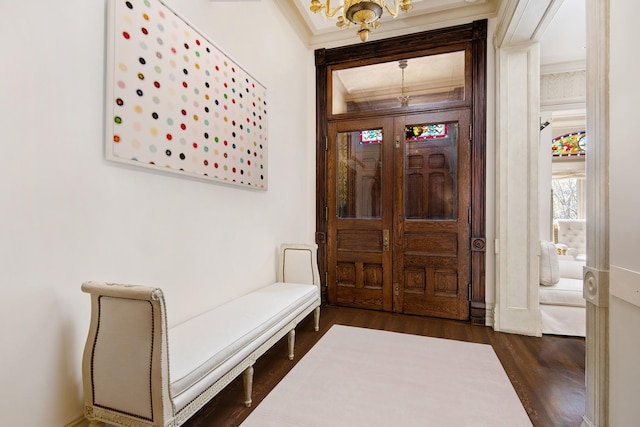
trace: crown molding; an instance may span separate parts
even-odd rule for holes
[[[378,40],[441,28],[469,23],[481,19],[488,19],[496,17],[499,4],[499,0],[487,0],[483,2],[472,3],[464,2],[464,7],[429,9],[416,14],[416,11],[405,16],[383,19],[380,26],[368,36],[370,41]],[[349,28],[341,28],[334,27],[330,29],[314,32],[310,27],[293,0],[274,0],[286,19],[306,46],[312,49],[337,47],[361,43],[356,32],[357,28],[353,25]]]
[[[586,71],[586,60],[580,60],[576,61],[571,61],[559,63],[547,64],[541,65],[541,69],[540,71],[541,75],[555,74],[582,71]]]

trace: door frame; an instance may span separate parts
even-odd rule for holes
[[[329,79],[330,67],[339,66],[356,66],[366,61],[385,62],[404,56],[417,56],[422,52],[437,50],[442,53],[463,48],[470,52],[470,79],[471,83],[469,103],[472,115],[472,138],[471,203],[473,207],[471,217],[471,270],[470,321],[475,324],[485,325],[486,312],[485,295],[486,201],[486,73],[487,47],[487,19],[462,25],[360,44],[329,49],[319,49],[315,51],[316,74],[316,230],[315,239],[318,246],[318,262],[323,283],[323,300],[326,301],[327,282],[326,278],[327,270],[326,242],[327,236],[327,125],[329,118],[329,107],[331,100]],[[415,113],[421,110],[410,109],[401,114]],[[352,119],[358,115],[349,115]],[[383,111],[380,115],[390,113]]]

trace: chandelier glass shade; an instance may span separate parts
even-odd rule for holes
[[[413,7],[411,0],[393,0],[393,7],[389,6],[387,0],[344,0],[344,3],[332,9],[330,0],[326,0],[322,3],[318,0],[312,0],[310,7],[311,12],[317,13],[323,10],[327,18],[332,18],[338,14],[336,26],[347,28],[352,24],[360,26],[357,32],[363,42],[367,40],[370,32],[380,25],[380,20],[385,9],[392,17],[396,17],[400,10],[407,12]]]
[[[401,107],[404,107],[409,106],[408,105],[410,97],[411,96],[405,95],[405,69],[406,69],[408,65],[408,61],[405,59],[403,59],[398,62],[399,68],[400,68],[402,73],[401,94],[398,98]]]

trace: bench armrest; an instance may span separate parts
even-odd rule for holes
[[[317,262],[317,244],[295,244],[285,243],[280,246],[279,263],[279,267],[277,273],[277,281],[288,283],[313,284],[317,286],[319,291],[321,286]]]
[[[84,282],[81,289],[91,295],[91,320],[82,362],[85,414],[88,419],[93,420],[122,422],[135,420],[136,425],[163,425],[155,423],[174,418],[174,410],[169,390],[168,348],[166,311],[163,293],[157,288],[135,285],[125,285],[95,282]]]

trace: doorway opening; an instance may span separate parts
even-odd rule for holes
[[[317,242],[319,246],[319,264],[324,272],[326,301],[331,304],[465,320],[485,324],[484,279],[485,156],[486,20],[471,24],[352,47],[316,51],[318,107],[317,134]]]

